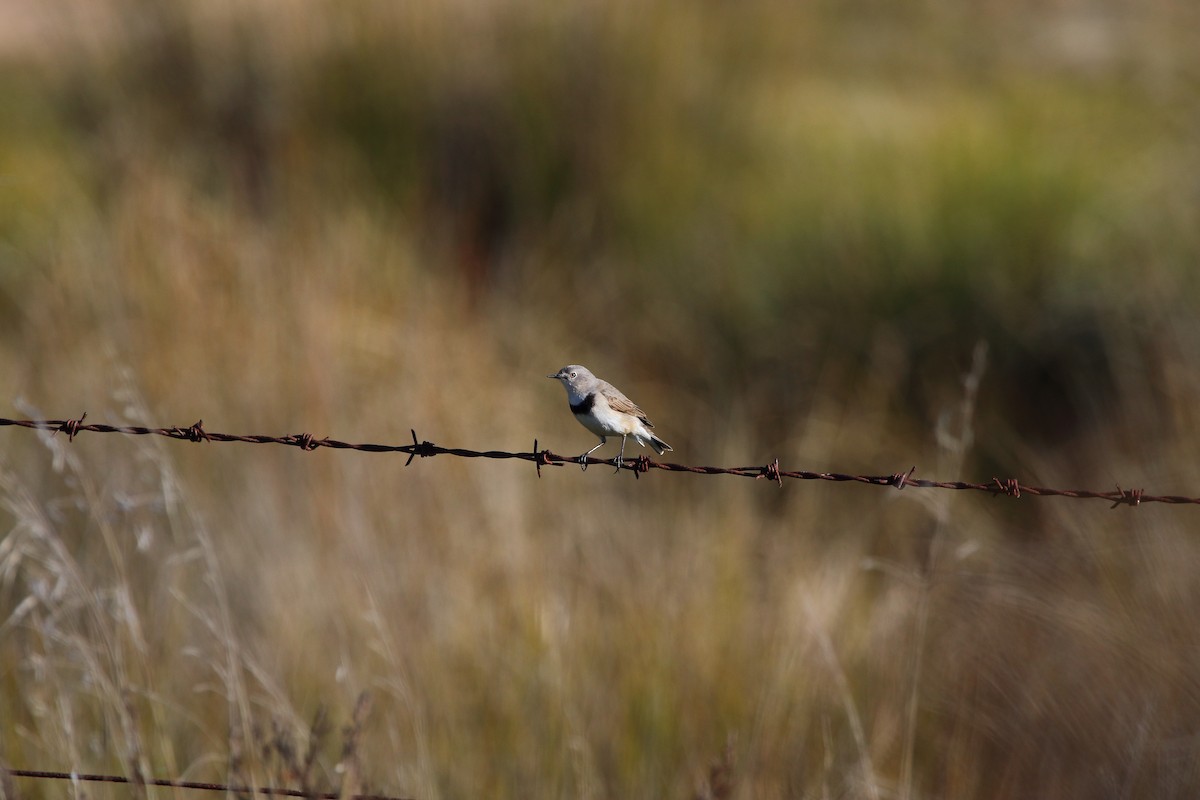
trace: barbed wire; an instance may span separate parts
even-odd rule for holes
[[[1112,503],[1112,508],[1152,503],[1200,505],[1200,497],[1147,494],[1144,489],[1124,489],[1119,485],[1113,490],[1060,489],[1023,484],[1018,479],[994,477],[986,483],[929,480],[914,477],[915,466],[904,472],[885,475],[860,475],[831,472],[789,471],[781,470],[778,459],[765,465],[732,467],[697,466],[655,461],[644,455],[617,464],[616,459],[602,459],[589,456],[564,456],[539,447],[536,438],[531,452],[484,451],[443,447],[428,441],[420,441],[412,429],[412,444],[396,445],[372,443],[352,443],[305,433],[282,436],[258,435],[238,435],[206,431],[201,420],[189,426],[158,428],[85,423],[86,412],[77,419],[55,420],[19,420],[0,418],[0,427],[13,426],[65,433],[70,441],[83,432],[153,435],[193,442],[233,442],[294,446],[306,451],[327,448],[381,453],[394,452],[408,455],[407,466],[415,459],[446,455],[464,458],[511,459],[533,462],[540,478],[542,468],[578,464],[585,468],[591,464],[607,465],[630,471],[637,477],[652,470],[705,475],[729,475],[774,481],[781,487],[784,479],[849,482],[882,487],[977,491],[1016,499],[1025,496],[1056,497],[1105,500]]]
[[[601,464],[632,471],[636,477],[653,469],[676,473],[740,476],[773,481],[782,487],[784,478],[856,483],[885,487],[978,491],[1017,499],[1023,496],[1059,497],[1110,501],[1112,509],[1120,505],[1137,506],[1147,502],[1200,505],[1200,498],[1174,495],[1151,495],[1140,489],[1123,489],[1119,485],[1112,491],[1050,488],[1023,484],[1016,479],[992,478],[991,482],[939,481],[914,478],[915,466],[905,472],[886,475],[859,475],[843,473],[781,470],[778,459],[765,465],[734,467],[696,466],[654,461],[644,454],[618,465],[615,459],[601,459],[589,456],[567,457],[539,447],[535,438],[532,452],[483,451],[444,447],[419,439],[411,429],[412,444],[351,443],[327,437],[319,439],[307,432],[282,436],[240,435],[206,431],[201,420],[187,427],[118,426],[85,422],[86,412],[78,418],[61,420],[20,420],[0,418],[0,425],[65,433],[69,442],[82,432],[152,435],[193,442],[232,442],[294,446],[306,451],[327,448],[383,453],[391,452],[407,454],[406,467],[415,459],[446,455],[464,458],[512,459],[534,462],[539,478],[542,467]],[[335,800],[343,796],[336,792],[318,792],[283,788],[238,786],[219,783],[19,769],[0,768],[7,777],[129,784],[204,791]],[[351,800],[401,800],[405,798],[356,793]]]
[[[96,782],[150,786],[205,791],[219,791],[239,795],[254,794],[306,798],[310,800],[409,800],[406,798],[372,794],[360,794],[344,795],[338,792],[318,792],[284,788],[239,786],[212,782],[204,782],[151,778],[130,778],[125,776],[104,774],[90,774],[5,768],[3,772],[12,777],[48,780],[69,780],[75,782]]]

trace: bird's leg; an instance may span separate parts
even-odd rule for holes
[[[619,472],[622,466],[623,462],[623,453],[626,441],[627,436],[623,434],[622,438],[622,442],[620,452],[616,460],[616,472]]]
[[[579,461],[582,470],[585,471],[588,465],[587,458],[596,450],[603,446],[606,442],[606,438],[602,436],[598,444],[584,454],[580,456]]]

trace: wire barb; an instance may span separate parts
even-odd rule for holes
[[[891,476],[890,485],[894,487],[898,490],[903,490],[909,483],[917,467],[914,465],[905,473],[896,473]]]
[[[411,464],[414,458],[418,456],[422,458],[431,457],[443,453],[458,455],[464,455],[471,451],[451,450],[445,450],[426,440],[418,441],[414,428],[410,430],[413,442],[411,446],[392,448],[381,445],[356,445],[339,442],[331,442],[326,439],[323,443],[328,446],[351,449],[392,449],[410,453],[409,457],[405,463],[405,467]]]
[[[633,462],[625,462],[633,472],[635,480],[640,479],[640,474],[648,473],[651,468],[653,463],[647,455],[641,453]]]
[[[80,418],[63,421],[61,425],[54,431],[55,434],[60,431],[67,434],[69,442],[73,442],[73,440],[80,430],[88,413],[84,411]]]
[[[313,451],[322,445],[325,440],[316,440],[314,436],[310,433],[301,433],[285,437],[292,444],[307,452]]]
[[[1123,490],[1118,483],[1117,488],[1118,497],[1114,498],[1114,502],[1109,509],[1115,509],[1120,505],[1139,506],[1142,501],[1144,494],[1144,489],[1139,489]]]
[[[208,435],[203,428],[203,420],[201,419],[188,428],[184,429],[174,428],[173,430],[177,432],[180,438],[188,441],[197,442],[209,441]]]
[[[779,487],[783,486],[778,457],[773,462],[766,465],[761,468],[761,474],[755,476],[756,480],[764,478],[768,480],[777,482]]]
[[[1002,480],[993,476],[993,485],[991,489],[993,495],[1002,494],[1016,499],[1021,497],[1021,485],[1017,479],[1008,479]]]

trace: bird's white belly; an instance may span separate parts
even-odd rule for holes
[[[615,412],[603,402],[596,402],[591,410],[591,414],[576,414],[576,419],[587,429],[598,436],[618,436],[632,434],[640,430],[641,426],[640,420],[630,415]]]

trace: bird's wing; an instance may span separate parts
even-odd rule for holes
[[[610,384],[604,387],[604,395],[610,407],[615,411],[632,415],[638,418],[648,427],[654,427],[652,423],[647,419],[645,413],[622,393]]]

